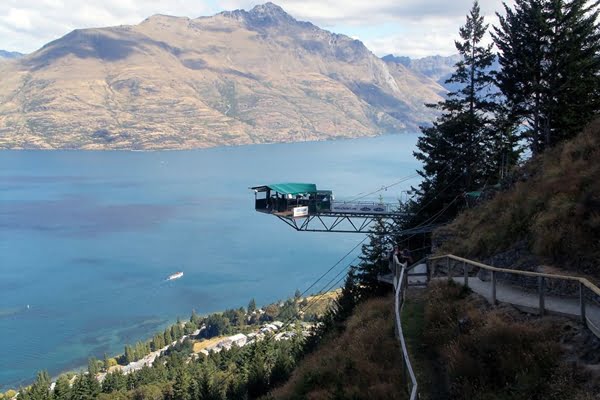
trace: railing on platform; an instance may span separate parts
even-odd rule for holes
[[[393,280],[395,291],[395,317],[396,333],[401,345],[403,364],[403,372],[407,388],[407,392],[410,396],[410,400],[415,400],[419,398],[418,393],[418,385],[410,359],[407,348],[405,339],[403,333],[401,321],[401,314],[404,303],[405,295],[408,284],[408,275],[406,265],[400,264],[395,257],[390,266],[394,274]]]
[[[471,266],[490,272],[490,298],[493,305],[497,302],[496,290],[498,277],[517,276],[531,278],[527,281],[524,279],[520,282],[521,286],[528,286],[537,291],[539,298],[538,313],[543,316],[546,312],[545,299],[549,281],[561,281],[563,285],[563,292],[567,291],[579,300],[579,314],[581,322],[596,336],[600,338],[600,327],[586,316],[586,304],[591,301],[597,302],[600,298],[600,288],[585,278],[573,276],[543,273],[494,267],[450,254],[428,258],[427,269],[431,280],[434,276],[439,262],[446,260],[443,264],[448,279],[463,278],[465,287],[469,285]],[[452,276],[457,263],[461,265],[462,275]]]

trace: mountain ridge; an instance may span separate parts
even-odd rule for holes
[[[75,30],[13,63],[0,65],[0,148],[83,149],[176,149],[262,143],[348,138],[417,129],[419,125],[430,122],[435,115],[422,104],[441,100],[442,87],[407,70],[391,69],[357,40],[321,29],[309,22],[298,21],[278,6],[268,3],[249,10],[226,11],[209,17],[190,18],[154,15],[135,25]]]
[[[18,52],[12,51],[0,50],[0,60],[7,60],[21,58],[21,57],[25,56],[25,54]]]

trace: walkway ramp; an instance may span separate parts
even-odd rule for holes
[[[429,258],[428,270],[430,279],[437,280],[452,280],[462,283],[475,292],[483,296],[492,303],[501,302],[512,304],[523,311],[542,315],[546,313],[580,319],[590,330],[596,336],[600,338],[600,289],[585,278],[563,275],[548,274],[526,271],[497,268],[466,259],[451,255]],[[554,282],[555,290],[549,290],[549,282]],[[520,278],[521,285],[513,284],[518,278]],[[460,274],[456,275],[457,270]]]

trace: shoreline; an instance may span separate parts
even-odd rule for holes
[[[287,340],[293,336],[276,338],[278,335],[288,333],[288,331],[282,332],[277,332],[279,328],[286,327],[284,323],[278,320],[263,322],[259,324],[236,326],[235,333],[207,339],[198,337],[206,327],[205,325],[173,341],[159,349],[151,352],[139,359],[124,365],[118,364],[109,368],[108,371],[98,373],[95,378],[101,383],[107,374],[119,370],[126,375],[139,370],[146,366],[151,367],[155,360],[168,350],[190,338],[196,343],[218,339],[217,343],[193,353],[197,356],[201,353],[206,356],[210,355],[211,351],[218,352],[224,349],[229,349],[233,343],[241,347],[263,339],[266,334],[275,334],[275,340]],[[340,293],[341,289],[337,288],[321,294],[308,295],[302,298],[290,298],[286,301],[294,300],[295,304],[299,304],[303,301],[311,301],[319,296],[320,302],[328,303]],[[67,376],[74,375],[70,379],[71,385],[77,375],[87,374],[87,365],[80,365],[51,376],[51,391],[60,376]],[[285,304],[281,301],[269,304],[257,309],[252,314],[246,313],[248,319],[252,315],[260,316],[265,313],[264,309],[270,306]],[[302,330],[304,335],[314,325],[301,320],[302,316],[298,315],[291,327],[299,323],[305,324]],[[211,315],[218,314],[223,315],[227,310],[204,315],[195,314],[198,318],[205,319]],[[243,327],[254,327],[255,331],[248,333],[242,333]],[[35,377],[29,382],[19,388],[27,388],[35,382]],[[146,343],[152,340],[152,335],[160,334],[160,331],[153,331],[149,339],[142,341]],[[19,393],[18,389],[9,388],[3,389],[0,393],[6,393],[13,390]],[[125,354],[119,353],[108,358],[116,360]],[[167,323],[167,329],[176,325],[177,321],[173,324]],[[185,326],[185,322],[180,322],[181,329]],[[240,335],[245,336],[246,340],[242,339]],[[124,346],[131,346],[129,343]]]

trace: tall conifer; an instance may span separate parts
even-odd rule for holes
[[[490,117],[495,108],[493,100],[493,78],[489,69],[495,59],[490,46],[482,43],[487,27],[480,12],[479,4],[476,0],[466,19],[466,24],[459,29],[460,39],[454,43],[462,59],[456,65],[456,71],[446,82],[456,84],[461,88],[449,93],[447,99],[435,105],[428,105],[442,111],[442,115],[434,122],[433,126],[421,128],[423,134],[418,141],[415,157],[423,162],[423,168],[419,172],[423,180],[416,192],[420,196],[414,207],[420,208],[427,205],[411,223],[422,222],[453,202],[456,197],[466,191],[478,189],[487,182],[491,173],[487,162],[490,130]],[[457,208],[454,204],[438,220],[446,219],[456,213]]]
[[[502,92],[511,117],[523,124],[522,135],[530,144],[532,152],[536,154],[553,145],[578,133],[600,110],[600,34],[598,22],[598,1],[580,0],[516,0],[513,8],[504,5],[505,16],[498,14],[499,24],[494,30],[493,38],[499,51],[499,62],[502,68],[497,75],[497,84]]]

